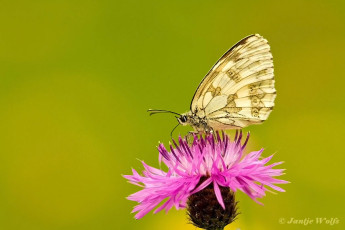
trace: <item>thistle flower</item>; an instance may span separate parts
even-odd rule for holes
[[[163,202],[153,213],[156,213],[164,209],[167,211],[174,207],[178,209],[187,207],[190,218],[195,226],[207,229],[221,229],[234,220],[237,214],[234,193],[239,190],[245,193],[257,203],[262,204],[256,199],[264,196],[269,187],[277,191],[284,192],[284,190],[273,184],[283,184],[288,182],[273,177],[283,175],[283,169],[272,169],[283,162],[266,165],[274,155],[265,158],[261,157],[263,149],[244,155],[243,151],[249,139],[249,132],[245,141],[241,145],[242,132],[237,132],[233,141],[223,132],[222,137],[217,133],[204,136],[194,136],[193,144],[189,144],[186,138],[179,137],[177,144],[174,139],[169,152],[162,143],[158,145],[159,156],[159,163],[163,162],[168,168],[167,172],[150,166],[142,162],[144,169],[142,177],[136,170],[132,169],[133,175],[123,176],[131,183],[139,186],[143,189],[131,195],[127,199],[140,203],[131,212],[137,212],[135,218],[139,219]]]

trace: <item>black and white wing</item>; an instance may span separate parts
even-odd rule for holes
[[[268,42],[261,36],[256,34],[246,37],[240,41],[224,54],[203,79],[194,95],[191,105],[191,112],[201,117],[206,117],[209,126],[216,130],[221,129],[242,128],[252,124],[257,124],[266,120],[273,108],[276,95],[276,91],[274,87],[273,61]]]

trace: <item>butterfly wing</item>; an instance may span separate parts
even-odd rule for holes
[[[240,41],[224,54],[203,79],[195,93],[191,105],[191,112],[201,117],[206,116],[210,127],[217,129],[242,128],[251,124],[257,124],[262,122],[267,119],[274,106],[274,100],[276,96],[276,91],[274,87],[273,61],[268,42],[261,36],[257,34],[246,37]]]

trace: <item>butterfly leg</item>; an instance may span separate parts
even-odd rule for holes
[[[209,126],[205,125],[204,129],[207,136],[208,135],[216,133],[215,132],[213,128]]]
[[[190,144],[194,143],[193,142],[194,137],[200,133],[197,131],[189,131],[185,138],[186,138],[186,141]]]
[[[216,138],[217,140],[215,133],[216,135],[216,131],[211,127],[206,127],[208,128],[204,130],[206,130],[206,135],[212,135],[215,142],[216,140],[217,142]]]

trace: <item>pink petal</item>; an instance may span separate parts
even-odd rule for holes
[[[225,207],[221,193],[221,192],[217,183],[215,181],[213,182],[215,194],[217,199],[219,203],[225,211]]]
[[[207,179],[200,185],[194,190],[193,190],[192,194],[194,194],[202,190],[208,186],[212,181],[212,178],[209,178]]]

